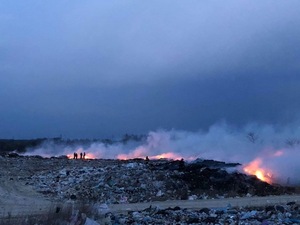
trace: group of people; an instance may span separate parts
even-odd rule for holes
[[[80,155],[80,159],[85,159],[86,153],[84,152],[82,153],[81,151]],[[78,153],[74,152],[74,158],[72,159],[78,159]]]

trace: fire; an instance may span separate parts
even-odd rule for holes
[[[83,158],[86,159],[96,159],[96,156],[94,154],[90,153],[86,153],[85,157]],[[74,158],[74,154],[73,153],[71,154],[67,154],[68,159],[73,159]],[[78,156],[78,159],[80,159],[80,152],[77,152]]]
[[[148,156],[149,159],[155,160],[162,159],[179,160],[184,159],[190,161],[194,160],[197,158],[195,157],[184,157],[181,155],[171,152],[162,153],[157,155],[149,155],[144,152],[140,151],[136,151],[136,152],[129,154],[119,154],[117,157],[117,159],[124,160],[126,160],[134,158],[144,158],[144,159]]]
[[[141,147],[142,148],[138,148],[134,150],[134,151],[127,154],[119,154],[117,155],[117,159],[123,160],[127,160],[131,158],[143,158],[147,156],[147,150]]]
[[[178,160],[182,159],[183,157],[178,154],[171,152],[166,152],[168,153],[164,153],[157,155],[152,156],[150,155],[148,156],[150,160],[151,159],[160,159],[165,158],[169,159]],[[117,157],[118,159],[123,160],[127,160],[131,158],[144,158],[148,155],[144,153],[143,154],[139,154],[142,152],[136,152],[133,154],[119,154]]]
[[[271,171],[267,169],[261,167],[263,160],[259,158],[257,158],[248,164],[243,168],[244,172],[245,172],[248,174],[254,175],[259,179],[270,184],[272,184],[272,180],[273,176]]]
[[[86,153],[85,158],[86,159],[96,159],[96,156],[94,154],[90,153]]]
[[[171,152],[167,152],[169,153],[164,153],[157,155],[148,157],[151,159],[160,159],[165,158],[169,159],[178,160],[182,159],[182,156],[179,155]]]
[[[267,161],[268,159],[269,161],[271,160],[278,157],[281,157],[287,153],[285,151],[281,149],[274,152],[267,151],[262,155],[254,160],[248,164],[243,168],[244,172],[248,174],[254,175],[259,179],[270,184],[274,183],[274,182],[276,178],[274,175],[275,174],[279,175],[278,174],[265,166],[263,166],[263,160]]]

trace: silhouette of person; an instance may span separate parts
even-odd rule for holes
[[[84,158],[83,157],[83,153],[81,151],[80,155],[80,159]]]
[[[85,159],[86,153],[84,151],[83,155],[83,159]]]
[[[74,159],[77,159],[78,157],[78,155],[75,151],[74,155]]]
[[[181,170],[185,168],[185,163],[183,158],[181,158],[181,160],[179,162],[179,169],[181,169]]]

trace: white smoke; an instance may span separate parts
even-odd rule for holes
[[[219,160],[227,162],[238,162],[244,165],[259,157],[262,162],[262,167],[267,168],[272,171],[277,181],[283,183],[287,182],[294,183],[300,183],[300,179],[297,174],[300,169],[300,163],[298,163],[300,156],[300,131],[299,127],[291,126],[283,128],[279,128],[269,125],[264,125],[250,124],[241,129],[234,128],[224,123],[211,126],[208,131],[202,131],[194,132],[175,130],[166,130],[150,131],[145,142],[130,142],[125,144],[117,143],[108,145],[100,142],[93,143],[88,146],[73,146],[56,145],[50,142],[46,142],[39,147],[26,154],[32,155],[53,156],[72,154],[75,152],[85,152],[92,155],[96,158],[109,158],[113,159],[120,158],[153,157],[161,155],[173,158],[195,159],[199,158]],[[165,152],[170,154],[163,155]]]

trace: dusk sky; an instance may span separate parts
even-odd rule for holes
[[[66,138],[103,138],[122,135],[126,133],[143,134],[155,129],[197,131],[222,121],[237,127],[244,126],[249,123],[274,124],[287,125],[300,119],[300,0],[283,1],[259,0],[240,1],[160,0],[145,1],[137,0],[105,0],[52,0],[48,1],[34,0],[0,0],[0,138],[23,138],[56,137],[60,135]]]

